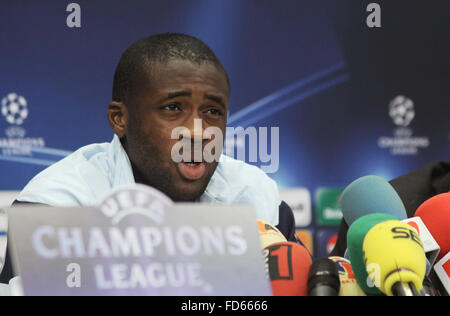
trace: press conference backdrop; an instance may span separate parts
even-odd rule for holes
[[[267,128],[272,169],[270,175],[283,190],[282,194],[295,210],[299,232],[318,256],[323,254],[332,246],[340,216],[336,201],[341,189],[361,175],[376,174],[389,180],[437,160],[448,160],[450,141],[450,57],[449,32],[450,2],[445,0],[419,1],[353,1],[251,0],[77,1],[69,7],[69,1],[9,1],[0,1],[0,190],[19,190],[38,172],[86,144],[111,141],[113,135],[106,119],[106,109],[111,97],[113,72],[122,52],[133,42],[149,35],[164,32],[180,32],[193,35],[203,40],[215,51],[229,73],[232,89],[228,122],[230,127],[255,128],[262,138],[260,127]],[[259,154],[255,162],[247,148],[245,160],[260,167],[268,165],[267,158]],[[229,153],[249,144],[236,142],[226,147]],[[378,3],[380,11],[367,10],[369,3]],[[279,139],[270,140],[278,134],[270,127],[278,127]]]

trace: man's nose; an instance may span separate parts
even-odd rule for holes
[[[206,139],[204,133],[203,120],[199,118],[196,117],[187,121],[185,132],[186,135],[182,136],[185,137],[189,138],[194,142],[204,142],[202,141]]]
[[[185,127],[182,131],[180,136],[184,145],[183,146],[184,150],[188,150],[190,154],[186,153],[192,161],[197,162],[202,162],[203,158],[202,152],[203,154],[204,137],[202,120],[197,118],[194,119],[189,120]]]

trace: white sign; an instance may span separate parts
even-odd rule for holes
[[[308,189],[304,188],[295,188],[289,189],[280,190],[280,198],[284,201],[290,206],[293,211],[295,219],[295,223],[296,227],[306,227],[310,225],[312,221],[311,195]]]
[[[123,188],[106,197],[99,207],[81,208],[9,208],[11,246],[13,263],[22,279],[25,295],[180,295],[201,296],[206,295],[261,296],[271,295],[270,283],[267,278],[260,243],[255,212],[250,206],[217,206],[194,203],[175,204],[156,190],[137,186],[129,188]]]

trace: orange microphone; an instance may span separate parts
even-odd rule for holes
[[[265,248],[264,252],[266,260],[266,265],[271,282],[272,291],[274,296],[308,296],[308,291],[307,287],[308,281],[308,276],[312,263],[311,256],[305,248],[299,244],[292,242],[283,242],[273,244]]]

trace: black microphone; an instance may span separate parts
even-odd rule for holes
[[[331,260],[327,258],[319,258],[313,262],[311,267],[308,278],[308,296],[339,296],[340,286],[339,272],[336,263]]]

